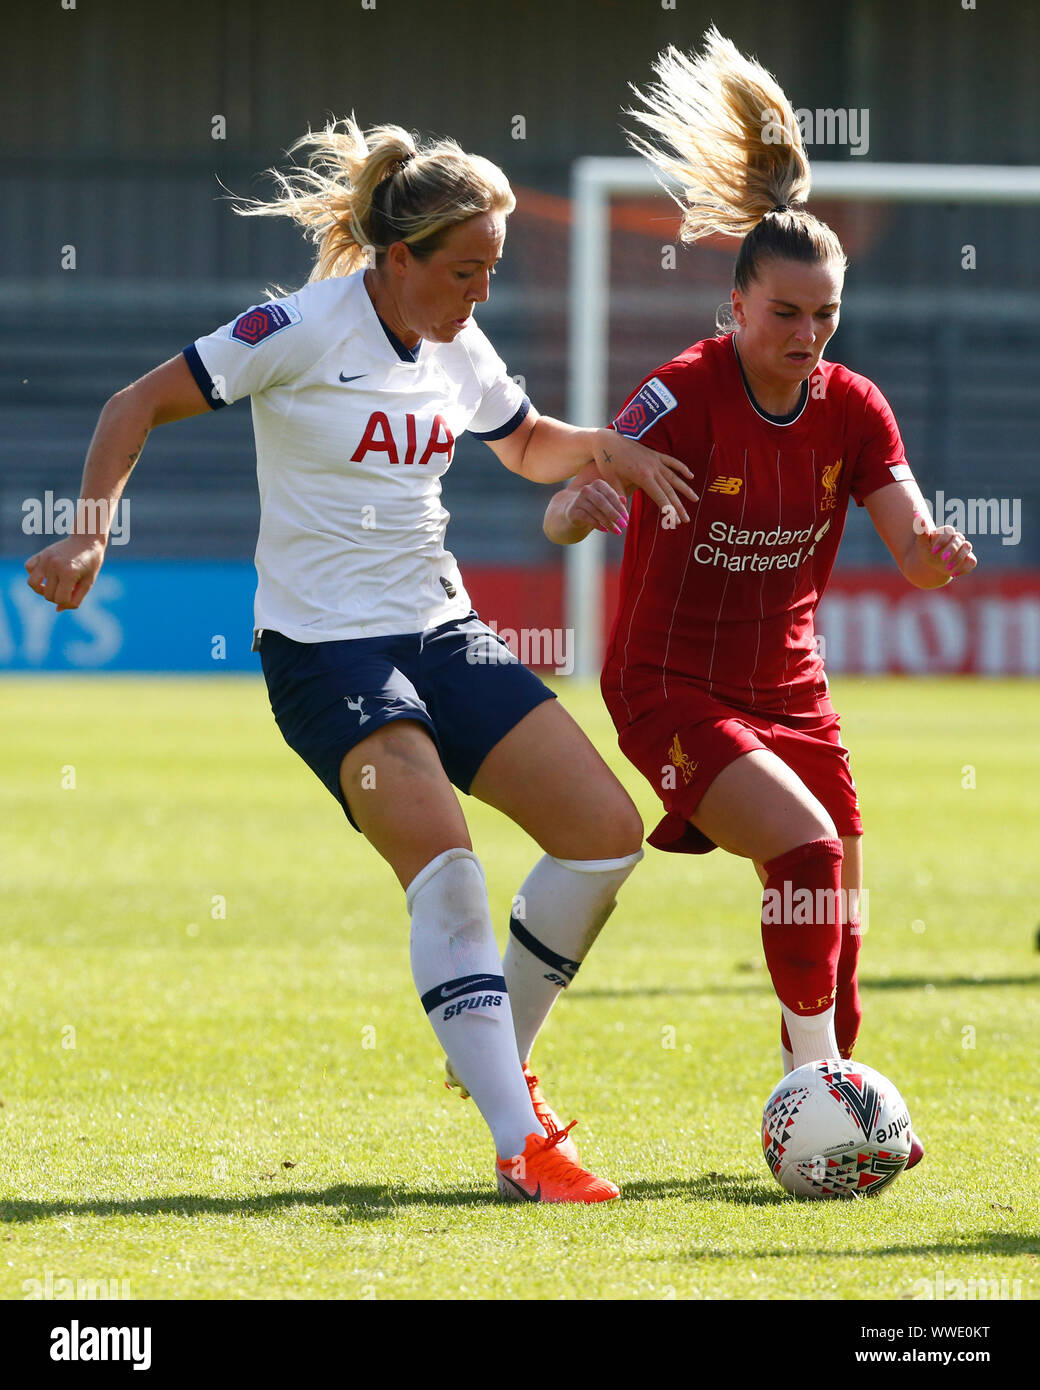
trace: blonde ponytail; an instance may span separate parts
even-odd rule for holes
[[[321,132],[309,131],[288,150],[313,147],[306,167],[295,166],[286,174],[268,169],[283,195],[271,201],[240,200],[234,210],[243,216],[288,216],[303,228],[319,250],[308,281],[348,275],[379,258],[393,242],[405,241],[416,257],[424,258],[437,249],[452,226],[485,212],[511,213],[516,202],[503,171],[486,159],[465,153],[454,141],[442,140],[419,145],[408,131],[394,125],[377,126],[363,133],[353,117],[327,124]]]
[[[737,287],[745,290],[762,260],[771,256],[811,262],[834,260],[847,264],[836,233],[802,208],[811,188],[810,167],[795,112],[777,80],[758,63],[743,56],[713,25],[705,35],[702,54],[687,55],[670,46],[652,65],[657,80],[644,91],[631,87],[643,106],[625,112],[653,133],[651,139],[628,131],[628,143],[683,189],[677,201],[683,213],[679,237],[688,244],[712,233],[744,237],[734,276]]]

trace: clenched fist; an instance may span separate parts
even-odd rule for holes
[[[77,608],[92,586],[101,567],[105,551],[104,542],[98,538],[72,535],[50,545],[30,557],[25,563],[29,587],[49,601],[55,603],[58,612]]]

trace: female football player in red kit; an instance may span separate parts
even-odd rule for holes
[[[625,754],[655,787],[667,812],[648,840],[660,850],[702,854],[717,846],[752,860],[764,885],[761,938],[781,1009],[785,1071],[812,1060],[851,1055],[862,1017],[857,985],[863,831],[854,784],[814,633],[814,613],[831,571],[850,498],[864,507],[908,582],[920,588],[939,588],[976,567],[970,543],[951,527],[934,528],[887,402],[872,382],[822,357],[837,326],[846,259],[836,233],[804,209],[811,176],[796,118],[777,81],[712,29],[700,57],[669,49],[654,64],[658,82],[639,95],[643,108],[632,113],[660,143],[633,136],[631,143],[684,188],[682,236],[687,243],[712,232],[742,236],[735,268],[730,331],[697,343],[644,379],[615,419],[614,429],[686,462],[700,499],[684,527],[634,496],[630,516],[624,499],[586,468],[550,501],[546,534],[562,545],[579,541],[592,530],[628,526],[617,611],[602,676],[602,690]]]

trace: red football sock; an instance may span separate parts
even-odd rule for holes
[[[809,1017],[826,1011],[835,1000],[839,958],[842,947],[842,929],[840,923],[840,882],[843,848],[840,839],[819,839],[802,845],[763,864],[768,876],[763,895],[762,936],[767,965],[779,1001],[794,1013]]]
[[[862,1022],[862,1007],[858,990],[857,972],[861,938],[861,930],[859,921],[845,923],[842,928],[842,942],[837,974],[837,990],[835,998],[835,1032],[842,1058],[851,1058]],[[781,1045],[789,1054],[792,1049],[787,1023],[781,1015]]]
[[[835,999],[835,1032],[840,1054],[844,1058],[850,1058],[857,1040],[862,1019],[862,1007],[858,990],[857,971],[861,940],[861,929],[859,920],[846,923],[842,929],[842,941],[837,974],[837,991]]]

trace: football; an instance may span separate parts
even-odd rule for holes
[[[766,1102],[762,1122],[762,1144],[767,1164],[779,1184],[793,1196],[811,1198],[844,1198],[876,1193],[891,1183],[904,1170],[910,1153],[911,1125],[908,1109],[893,1083],[875,1069],[857,1062],[837,1059],[812,1062],[790,1071],[774,1089]]]

